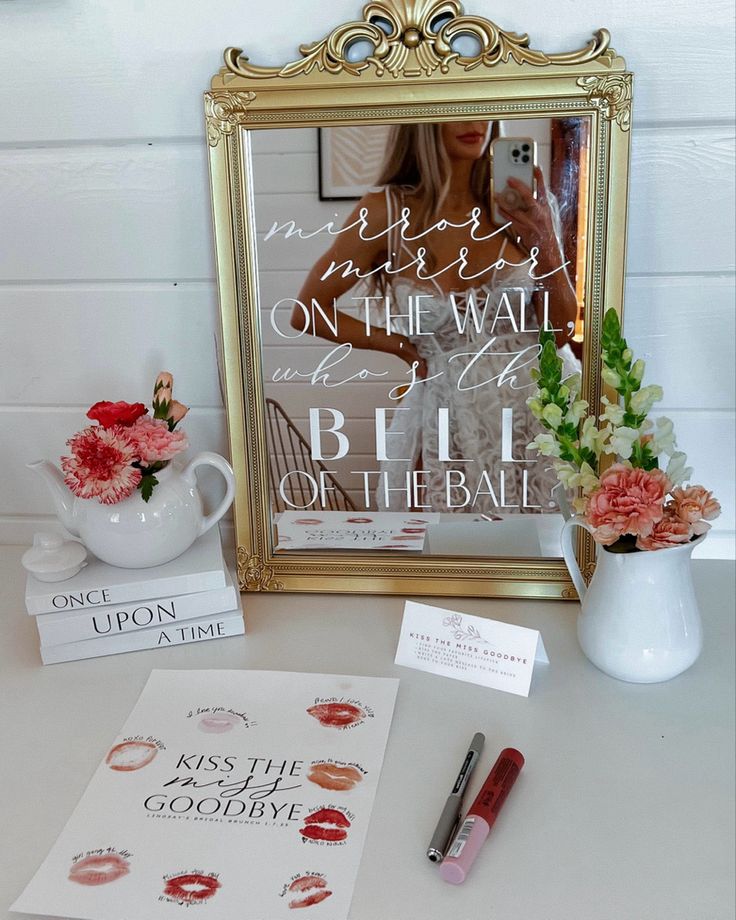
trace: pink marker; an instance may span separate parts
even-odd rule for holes
[[[444,880],[453,884],[461,884],[465,879],[484,843],[524,763],[524,757],[518,750],[507,748],[502,751],[457,833],[439,869],[439,873]]]

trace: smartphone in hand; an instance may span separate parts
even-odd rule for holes
[[[492,218],[495,224],[503,225],[508,221],[498,209],[498,202],[514,207],[519,194],[508,186],[508,179],[512,177],[526,184],[536,197],[536,185],[534,175],[534,169],[537,163],[537,143],[530,137],[499,137],[492,141],[489,152],[491,169],[490,193]]]

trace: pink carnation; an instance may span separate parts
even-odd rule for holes
[[[688,543],[691,538],[690,525],[681,520],[672,512],[670,503],[665,510],[665,516],[655,524],[649,536],[638,536],[636,543],[636,547],[641,550],[655,550],[667,548],[675,545]]]
[[[594,529],[593,537],[599,544],[612,545],[622,534],[633,534],[637,536],[648,536],[663,516],[664,499],[671,486],[665,474],[659,469],[648,471],[638,468],[631,468],[622,464],[614,464],[601,477],[599,486],[588,498],[585,510],[585,519]]]
[[[61,465],[65,475],[65,482],[74,495],[86,499],[96,499],[104,504],[115,504],[134,492],[141,478],[141,471],[131,465],[137,458],[137,452],[127,433],[130,429],[117,426],[106,428],[99,426],[91,426],[76,434],[67,443],[73,455],[61,458]]]
[[[718,501],[713,498],[712,493],[699,485],[683,488],[677,488],[673,490],[671,503],[673,514],[680,520],[690,525],[690,535],[701,535],[711,528],[707,521],[715,519],[720,513],[721,509]]]
[[[138,458],[142,465],[149,466],[159,462],[169,461],[179,453],[187,449],[189,441],[183,431],[169,431],[167,420],[144,417],[140,417],[128,431],[128,435],[135,447]]]

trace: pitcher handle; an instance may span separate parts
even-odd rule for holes
[[[205,451],[200,453],[192,459],[182,472],[183,477],[192,485],[196,485],[196,478],[195,471],[197,467],[207,465],[215,467],[222,475],[226,482],[226,494],[213,512],[203,517],[199,527],[198,536],[202,535],[217,523],[229,508],[235,496],[235,478],[233,470],[229,463],[221,456],[213,452]]]
[[[580,527],[592,534],[594,529],[586,522],[580,518],[573,515],[564,522],[561,534],[561,545],[563,557],[581,602],[586,594],[587,588],[575,554],[575,547],[573,531],[573,527]]]

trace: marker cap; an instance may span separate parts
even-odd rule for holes
[[[443,880],[452,884],[461,884],[465,879],[478,854],[490,832],[490,826],[484,819],[476,815],[471,815],[463,822],[438,871]]]

